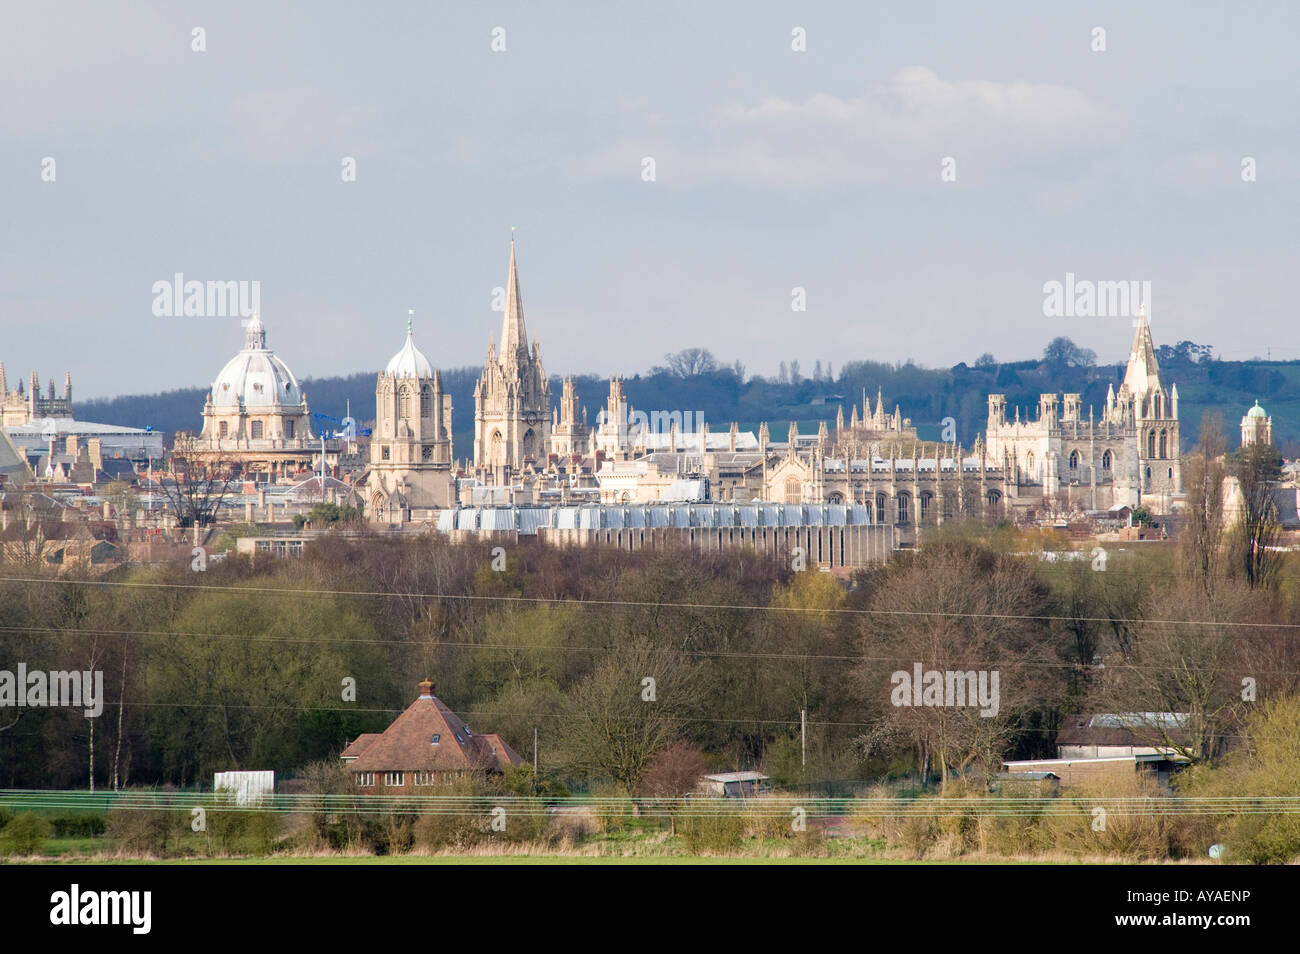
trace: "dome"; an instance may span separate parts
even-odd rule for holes
[[[245,347],[225,365],[212,385],[211,399],[214,406],[225,407],[268,408],[278,406],[297,406],[303,404],[303,397],[296,378],[286,364],[265,346],[265,332],[259,317],[255,315],[247,326]]]
[[[412,378],[433,378],[433,370],[430,363],[414,344],[412,333],[408,327],[408,333],[406,341],[401,350],[391,358],[386,367],[384,373],[389,376]]]
[[[1257,400],[1254,405],[1247,413],[1247,417],[1260,419],[1266,417],[1266,412],[1259,404]]]

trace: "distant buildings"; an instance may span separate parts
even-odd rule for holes
[[[1271,445],[1273,443],[1272,420],[1256,399],[1254,406],[1249,409],[1241,421],[1241,445],[1244,447],[1255,444]]]

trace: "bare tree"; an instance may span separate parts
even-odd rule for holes
[[[694,377],[715,372],[719,367],[718,363],[709,350],[698,348],[690,348],[677,352],[664,355],[667,366],[666,370],[677,377],[686,378]]]
[[[1207,412],[1202,416],[1199,441],[1185,467],[1187,495],[1186,522],[1179,549],[1181,563],[1185,575],[1200,582],[1209,596],[1222,574],[1221,562],[1223,530],[1223,487],[1226,471],[1223,461],[1226,446],[1222,418],[1218,413]]]
[[[1278,581],[1285,554],[1278,547],[1281,530],[1278,509],[1273,495],[1280,473],[1280,460],[1272,446],[1261,442],[1247,445],[1241,449],[1233,470],[1240,494],[1240,508],[1230,536],[1235,561],[1252,589],[1269,588]]]
[[[234,472],[231,462],[219,453],[204,451],[201,442],[191,434],[178,433],[172,451],[169,473],[158,482],[158,489],[163,495],[168,509],[176,518],[181,526],[208,525],[214,523],[224,500],[233,490],[235,485]]]

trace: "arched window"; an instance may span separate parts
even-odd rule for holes
[[[1025,467],[1026,473],[1032,480],[1035,470],[1035,458],[1033,452],[1029,451],[1026,455],[1026,462]]]
[[[228,422],[224,421],[220,421],[218,429],[218,436],[223,439],[228,436]]]
[[[431,389],[426,385],[421,388],[421,417],[428,417],[431,410]]]
[[[1112,469],[1112,462],[1113,460],[1111,451],[1108,450],[1104,452],[1102,459],[1102,468],[1108,471]]]
[[[1156,455],[1156,434],[1154,430],[1148,431],[1147,440],[1147,445],[1148,449],[1147,458],[1154,458]]]
[[[900,493],[897,498],[897,521],[898,525],[906,525],[910,523],[911,496],[907,493]]]
[[[921,493],[919,498],[920,506],[920,520],[925,521],[930,514],[933,495],[927,491]]]
[[[399,397],[399,411],[398,415],[399,419],[409,419],[411,415],[411,394],[408,388],[404,387],[400,390]]]
[[[1002,496],[1000,492],[996,490],[990,490],[987,494],[987,499],[988,511],[990,515],[1001,515],[1001,506]]]
[[[1077,470],[1079,465],[1079,456],[1077,451],[1072,451],[1069,458],[1069,467],[1073,470]]]
[[[876,496],[876,524],[885,524],[887,520],[886,511],[887,502],[885,493],[878,493]]]
[[[250,426],[250,435],[252,439],[261,439],[263,436],[263,422],[260,420],[254,420]]]
[[[1154,417],[1158,419],[1163,418],[1163,397],[1158,391],[1154,397]]]
[[[1150,467],[1148,466],[1145,471],[1145,474],[1148,481],[1151,479],[1152,472]]]
[[[285,421],[285,437],[292,440],[295,436],[295,422],[291,419]]]
[[[1159,456],[1162,460],[1168,457],[1168,431],[1162,429],[1160,433],[1159,446]]]
[[[493,464],[499,464],[504,463],[503,438],[499,430],[494,430],[490,438],[489,443],[490,450],[489,459]]]
[[[802,502],[801,482],[796,477],[791,477],[786,480],[784,484],[784,502],[787,504],[798,504]]]
[[[534,447],[535,441],[535,434],[530,428],[523,436],[521,442],[521,448],[523,456],[533,456],[535,451]]]

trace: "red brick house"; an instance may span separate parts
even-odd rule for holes
[[[352,775],[359,790],[368,794],[420,794],[422,789],[458,776],[500,773],[509,765],[522,764],[524,760],[496,734],[477,734],[433,694],[433,684],[427,679],[419,683],[420,695],[384,732],[362,734],[347,746],[340,757]]]

